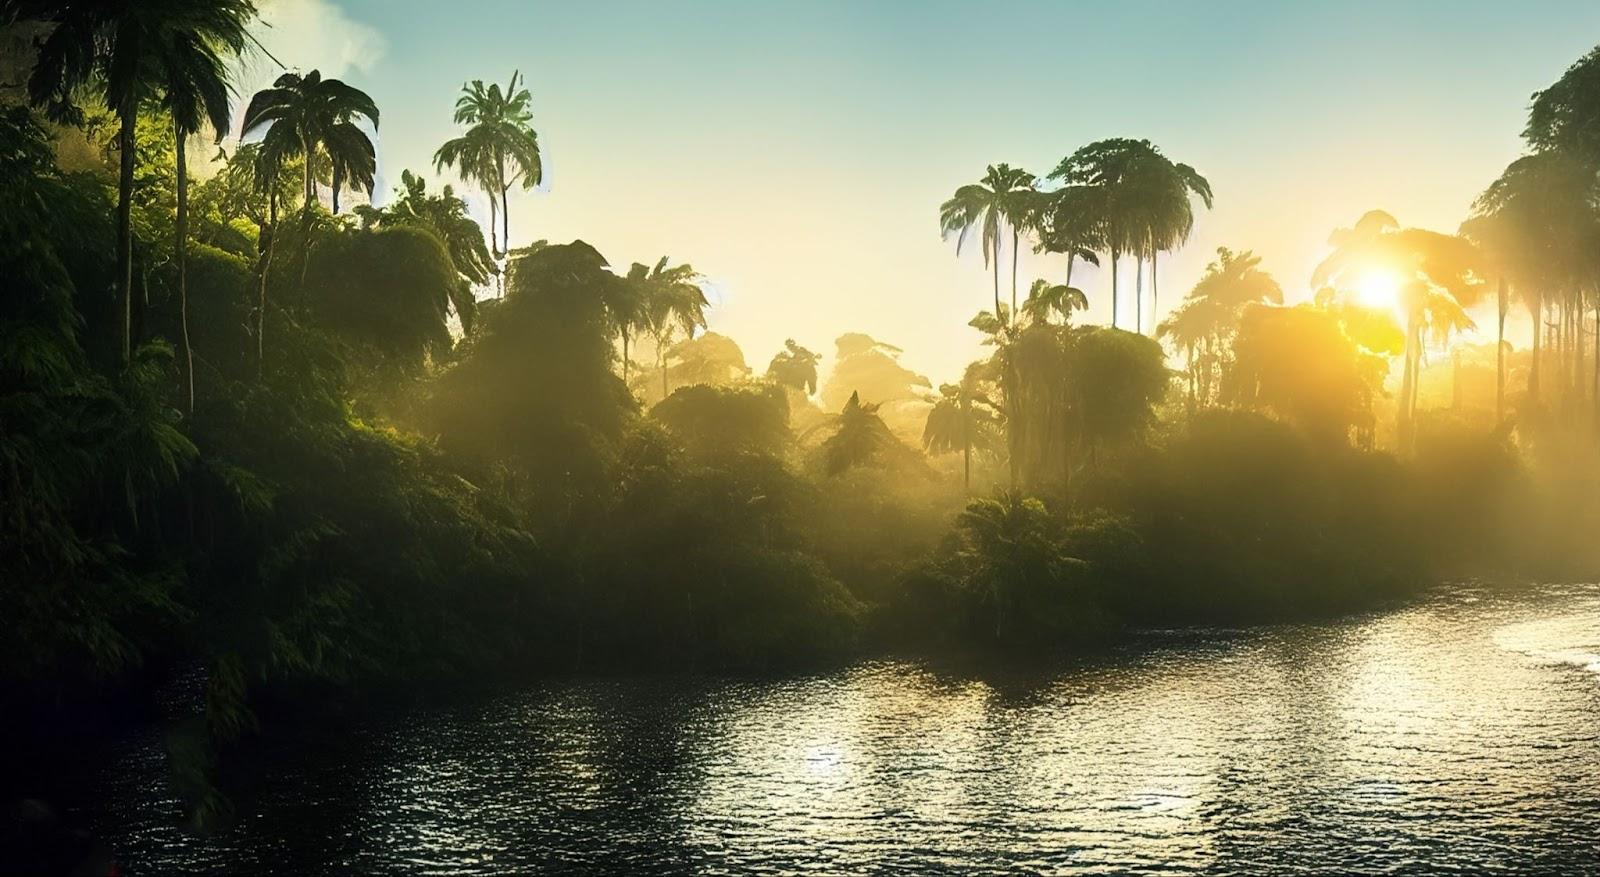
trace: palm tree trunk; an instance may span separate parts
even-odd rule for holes
[[[1068,251],[1068,257],[1067,268],[1065,281],[1065,285],[1070,288],[1075,259],[1075,252]]]
[[[119,143],[120,159],[118,217],[117,282],[121,285],[122,303],[122,320],[120,346],[120,361],[125,364],[131,359],[132,319],[132,243],[131,206],[135,167],[135,130],[137,114],[135,99],[130,93],[119,113],[120,119]]]
[[[993,277],[994,299],[994,311],[998,321],[1001,317],[1001,302],[999,291],[1000,249],[998,234],[996,236],[993,248]]]
[[[962,386],[962,411],[963,421],[962,425],[963,437],[963,479],[964,493],[970,494],[971,446],[971,439],[970,428],[971,424],[970,403],[966,388]]]
[[[1113,246],[1110,252],[1111,261],[1112,303],[1111,325],[1113,329],[1117,327],[1118,305],[1118,263],[1120,254],[1117,247]]]
[[[1418,329],[1417,320],[1413,317],[1409,319],[1405,341],[1403,377],[1397,414],[1397,439],[1398,449],[1402,454],[1408,450],[1411,425],[1410,420],[1412,391],[1415,380],[1415,341]]]
[[[265,256],[262,266],[259,291],[256,338],[257,342],[257,381],[261,380],[264,370],[264,329],[267,298],[268,279],[272,265],[279,224],[276,179],[270,181],[272,189],[269,195],[269,213],[270,231],[268,235]]]
[[[491,216],[489,227],[491,242],[491,251],[493,258],[497,261],[501,259],[503,255],[498,242],[499,227],[498,214],[498,200],[493,192],[490,192],[489,204]]]
[[[1150,276],[1152,287],[1152,306],[1151,310],[1153,323],[1157,320],[1158,314],[1158,293],[1157,270],[1157,262],[1158,250],[1153,247],[1150,254],[1150,261],[1151,269]]]
[[[1543,332],[1542,308],[1538,293],[1534,293],[1534,297],[1528,308],[1533,321],[1533,333],[1530,369],[1528,381],[1528,394],[1531,401],[1537,403],[1540,395],[1540,376],[1541,336]]]
[[[621,332],[622,337],[623,353],[623,374],[625,386],[628,382],[629,370],[629,342],[630,344],[629,334],[625,328]]]
[[[180,340],[186,391],[186,414],[192,418],[194,407],[194,386],[193,359],[187,320],[186,268],[187,232],[187,181],[185,133],[179,128],[175,132],[176,214],[175,225],[177,274],[180,312]]]
[[[333,170],[331,185],[331,209],[333,214],[336,215],[340,212],[340,192],[342,184],[342,176],[341,169],[336,166]]]
[[[1136,333],[1142,334],[1142,291],[1143,269],[1143,252],[1136,252],[1136,290],[1135,301],[1136,323]]]
[[[316,198],[315,182],[313,172],[314,161],[315,157],[314,146],[309,137],[301,139],[304,158],[304,200],[303,209],[308,213]]]
[[[1507,313],[1508,295],[1505,279],[1501,277],[1498,282],[1497,295],[1497,344],[1496,423],[1497,427],[1504,422],[1504,397],[1505,377],[1504,332]]]
[[[658,352],[662,382],[662,399],[664,402],[668,395],[668,382],[667,357],[664,351]]]
[[[505,251],[508,255],[510,250],[509,243],[509,213],[508,198],[509,186],[503,186],[501,192],[501,205],[502,239]]]
[[[1013,223],[1013,239],[1011,289],[1011,309],[1014,316],[1017,311],[1017,283],[1019,250],[1020,234]]]

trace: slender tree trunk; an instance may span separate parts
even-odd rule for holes
[[[271,184],[273,188],[269,195],[269,216],[270,228],[261,274],[259,292],[256,339],[257,343],[257,378],[258,382],[262,379],[264,371],[264,331],[268,284],[279,228],[276,180],[272,180]]]
[[[1195,346],[1192,341],[1187,346],[1188,396],[1188,415],[1192,420],[1196,407],[1197,378],[1195,356]]]
[[[1013,225],[1013,239],[1011,283],[1011,309],[1014,318],[1017,311],[1017,285],[1020,235],[1015,225]]]
[[[315,154],[314,145],[309,137],[302,137],[302,145],[304,160],[304,202],[303,207],[308,213],[316,198],[315,182],[313,174]]]
[[[1136,253],[1136,290],[1135,299],[1136,333],[1142,334],[1142,292],[1143,270],[1143,253]]]
[[[994,310],[997,321],[1002,317],[1001,301],[999,291],[1000,247],[998,234],[996,236],[993,248],[993,276]],[[1002,324],[1006,321],[1001,320]]]
[[[1534,323],[1533,330],[1530,369],[1528,381],[1528,396],[1532,402],[1537,403],[1540,395],[1540,377],[1541,337],[1543,333],[1543,309],[1539,299],[1539,293],[1535,293],[1533,301],[1529,305],[1529,311]]]
[[[340,193],[342,185],[342,176],[341,169],[336,166],[333,171],[331,183],[331,210],[334,215],[338,215],[340,211]]]
[[[625,386],[627,385],[629,373],[629,341],[630,343],[629,334],[625,328],[621,333],[622,337],[623,353],[623,374]]]
[[[971,446],[971,425],[970,402],[966,387],[962,385],[963,447],[963,477],[964,493],[970,494]]]
[[[133,281],[132,258],[131,202],[134,183],[137,104],[131,95],[124,102],[120,114],[119,149],[120,153],[119,194],[117,220],[118,225],[117,282],[121,285],[122,303],[120,350],[120,360],[124,365],[130,361],[132,342],[132,285]]]
[[[1075,253],[1069,251],[1068,256],[1065,284],[1070,288],[1075,259]]]
[[[506,253],[509,255],[509,211],[508,198],[509,186],[504,186],[501,192],[501,210],[502,232],[502,239]]]
[[[175,225],[177,274],[180,310],[180,340],[186,390],[186,414],[191,418],[194,410],[194,384],[193,359],[188,326],[186,279],[187,233],[187,179],[185,134],[175,126],[176,216]]]
[[[1507,313],[1508,295],[1506,281],[1502,276],[1497,283],[1497,342],[1496,423],[1497,427],[1504,423],[1504,399],[1505,379],[1504,332]]]
[[[1113,246],[1110,252],[1111,261],[1112,305],[1111,326],[1114,330],[1117,326],[1118,308],[1118,269],[1119,253],[1117,248]]]
[[[1418,328],[1417,319],[1413,316],[1408,321],[1405,343],[1403,377],[1397,415],[1397,444],[1401,453],[1406,453],[1410,448],[1411,414],[1411,404],[1413,389],[1416,379],[1416,357],[1415,344]]]
[[[1153,325],[1155,324],[1158,318],[1158,293],[1157,270],[1157,262],[1158,250],[1153,247],[1150,254],[1150,263],[1151,269],[1150,276],[1152,287],[1152,306],[1151,310]]]
[[[499,228],[498,211],[498,200],[495,194],[491,190],[489,202],[491,217],[489,225],[489,229],[491,240],[491,252],[494,259],[498,262],[503,256],[498,239]]]
[[[664,401],[668,396],[668,382],[667,357],[664,351],[658,354],[660,361],[660,366],[662,381],[662,400]]]

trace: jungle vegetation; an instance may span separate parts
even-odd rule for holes
[[[790,340],[758,374],[734,339],[707,330],[711,307],[695,267],[657,254],[603,254],[584,242],[514,244],[507,193],[543,179],[533,100],[522,79],[465,85],[435,164],[488,196],[494,219],[481,229],[456,191],[407,170],[394,193],[374,192],[376,105],[358,84],[291,70],[258,95],[234,95],[228,75],[255,12],[248,0],[68,4],[0,0],[0,26],[25,32],[22,80],[0,90],[0,556],[9,632],[0,642],[0,708],[48,708],[195,672],[205,689],[185,750],[215,754],[270,725],[272,701],[544,673],[657,665],[764,671],[884,649],[1054,651],[1100,641],[1131,625],[1264,621],[1369,607],[1445,578],[1588,575],[1600,562],[1600,220],[1600,48],[1533,99],[1522,156],[1469,207],[1459,230],[1416,229],[1377,209],[1334,231],[1310,301],[1294,304],[1248,249],[1224,249],[1158,323],[1158,260],[1183,244],[1215,194],[1202,174],[1145,140],[1112,139],[1070,149],[1044,177],[998,163],[937,208],[942,232],[980,246],[993,278],[972,300],[987,354],[939,386],[900,363],[898,347],[858,332]],[[1091,297],[1132,298],[1133,330],[1079,322]],[[1068,256],[1062,278],[1018,278],[1021,246]],[[1506,315],[1524,307],[1539,327],[1529,351],[1504,342]],[[1077,263],[1110,263],[1107,290],[1073,286]],[[1485,307],[1495,316],[1493,344],[1462,341]],[[226,805],[198,782],[197,814],[213,815]],[[91,150],[88,167],[60,160],[68,141]]]

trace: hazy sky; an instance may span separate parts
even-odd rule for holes
[[[736,337],[757,372],[789,336],[831,358],[836,335],[859,330],[903,347],[907,364],[947,381],[980,349],[967,320],[990,300],[990,281],[976,248],[957,255],[938,235],[937,205],[996,161],[1043,173],[1081,144],[1111,136],[1147,138],[1208,177],[1217,196],[1186,247],[1162,264],[1162,311],[1191,287],[1218,245],[1257,251],[1293,301],[1302,299],[1330,231],[1377,207],[1406,223],[1453,231],[1476,193],[1519,153],[1526,100],[1600,40],[1600,2],[1119,2],[1115,3],[745,2],[538,3],[525,0],[268,0],[266,44],[288,64],[340,76],[370,91],[382,109],[381,170],[393,182],[403,167],[430,171],[432,152],[455,131],[449,115],[464,79],[504,80],[517,68],[528,80],[547,171],[543,189],[512,197],[512,239],[589,240],[619,268],[665,255],[691,263],[714,281],[711,327]],[[1093,322],[1109,317],[1109,278],[1090,269],[1073,278],[1090,296]],[[1064,260],[1024,256],[1020,281],[1063,275]],[[473,209],[487,219],[486,201],[473,195]]]

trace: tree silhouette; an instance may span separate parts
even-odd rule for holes
[[[992,266],[994,274],[994,296],[995,312],[1000,313],[1001,305],[999,278],[1001,243],[1005,231],[1009,228],[1013,235],[1014,245],[1020,234],[1016,223],[1024,220],[1032,206],[1023,193],[1030,193],[1034,178],[1027,171],[1001,164],[989,166],[980,182],[960,187],[940,208],[940,228],[942,237],[957,234],[957,255],[973,230],[979,231],[986,268]],[[1013,271],[1013,299],[1015,299],[1015,271]]]
[[[497,84],[484,85],[482,79],[463,85],[453,116],[455,124],[469,126],[462,135],[446,142],[435,152],[434,161],[436,168],[454,166],[465,181],[476,183],[490,193],[491,211],[498,196],[501,225],[501,242],[495,247],[492,236],[493,218],[491,214],[491,245],[497,256],[510,251],[508,191],[519,185],[526,190],[543,182],[542,158],[536,132],[532,127],[531,94],[521,83],[520,73],[515,71],[504,88]]]
[[[326,153],[333,171],[332,212],[339,211],[339,194],[346,181],[369,195],[373,187],[376,164],[373,143],[354,121],[364,117],[375,129],[379,123],[379,110],[368,94],[337,79],[324,79],[317,69],[305,74],[283,73],[271,87],[254,94],[244,114],[242,133],[246,135],[265,127],[264,149],[280,157],[298,154],[304,156],[304,206],[307,211],[316,200],[314,168],[321,153]]]
[[[91,88],[120,122],[117,140],[119,156],[117,282],[122,301],[121,360],[128,362],[132,343],[133,234],[131,213],[135,168],[135,130],[141,102],[160,97],[178,125],[194,122],[179,138],[198,129],[200,117],[226,105],[226,87],[219,56],[242,48],[245,26],[256,12],[249,0],[145,0],[135,3],[108,0],[62,3],[57,0],[7,0],[0,8],[0,23],[36,20],[52,27],[38,44],[35,64],[27,83],[30,101],[57,121],[71,123],[83,119],[74,97],[82,88]]]
[[[792,387],[808,396],[815,395],[818,388],[818,366],[820,355],[798,344],[792,339],[785,339],[785,349],[777,353],[770,362],[767,372],[767,376],[782,386]]]

